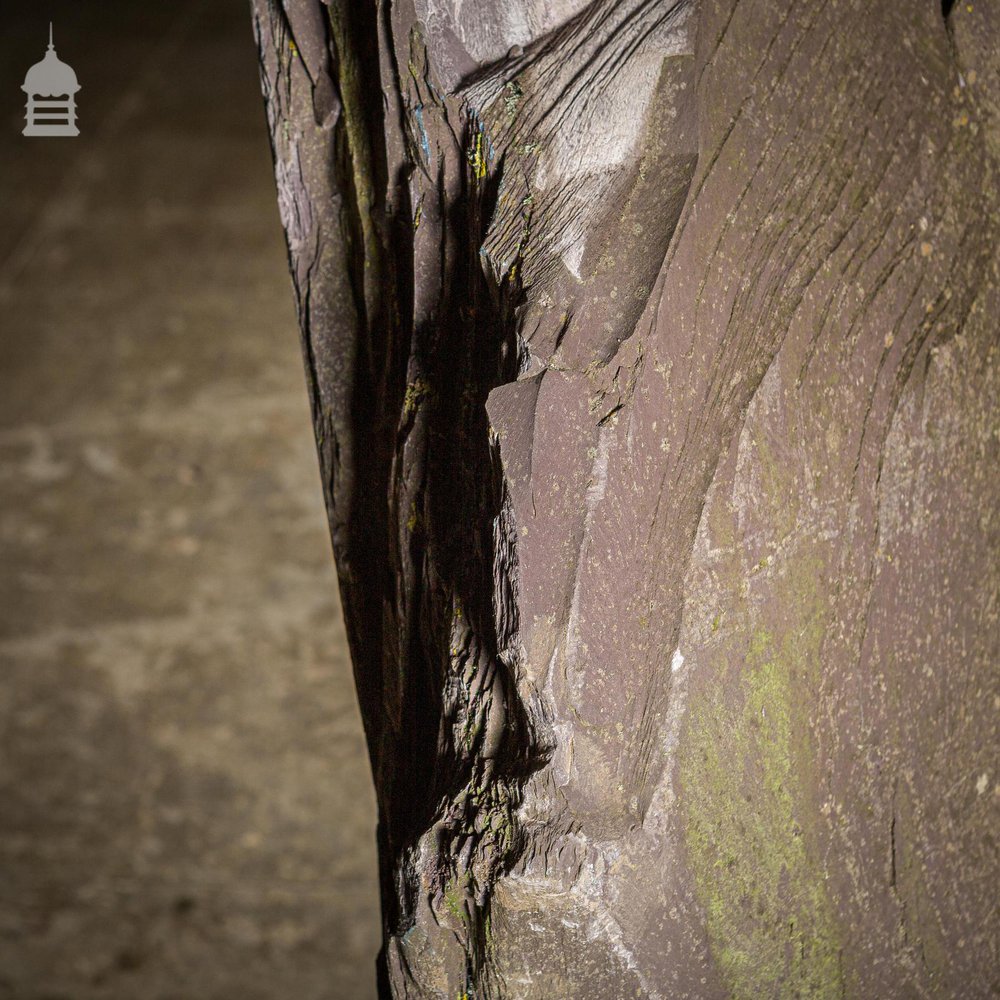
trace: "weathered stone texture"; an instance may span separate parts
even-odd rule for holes
[[[321,452],[328,438],[324,393],[353,393],[335,417],[342,458],[326,466],[341,576],[380,799],[385,933],[383,989],[397,996],[626,997],[987,996],[997,989],[997,660],[997,105],[996,6],[841,2],[604,2],[570,5],[330,4],[322,58],[299,57],[315,30],[315,4],[255,4],[283,200],[313,204],[312,248],[340,225],[343,269],[317,279],[355,303],[329,328],[304,323],[309,354],[324,358],[329,337],[347,342],[343,375],[313,374]],[[310,110],[320,63],[343,105],[322,127]],[[288,179],[304,149],[324,151],[315,172]],[[336,493],[342,477],[366,477],[363,496]],[[299,308],[321,308],[306,281]],[[293,243],[293,268],[313,259]]]

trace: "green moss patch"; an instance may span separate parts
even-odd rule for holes
[[[687,846],[699,897],[705,909],[711,951],[733,996],[740,998],[842,997],[844,992],[838,933],[821,866],[809,848],[806,823],[812,814],[813,756],[808,720],[809,693],[817,672],[822,625],[819,613],[788,616],[794,624],[782,639],[760,630],[751,636],[743,671],[735,681],[724,671],[692,695],[680,772]],[[816,602],[802,601],[803,591],[787,610],[817,609]]]

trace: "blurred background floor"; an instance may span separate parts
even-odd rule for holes
[[[336,596],[246,0],[152,2],[13,0],[0,12],[0,999],[240,1000],[372,997],[378,933],[373,794]],[[44,55],[51,17],[58,54],[80,77],[78,139],[22,138],[25,70]]]

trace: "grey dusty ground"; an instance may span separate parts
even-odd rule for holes
[[[0,997],[22,1000],[220,1000],[360,998],[373,995],[377,938],[373,798],[336,596],[277,212],[248,11],[242,0],[174,3],[18,3],[0,8],[0,857]],[[50,15],[58,53],[80,76],[79,139],[23,139],[23,74],[44,52]]]

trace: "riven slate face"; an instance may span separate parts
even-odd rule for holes
[[[400,997],[970,997],[996,990],[997,626],[998,166],[1000,89],[996,5],[751,0],[357,4],[255,0],[254,17],[328,508],[379,804],[385,946],[381,958],[382,992]]]

